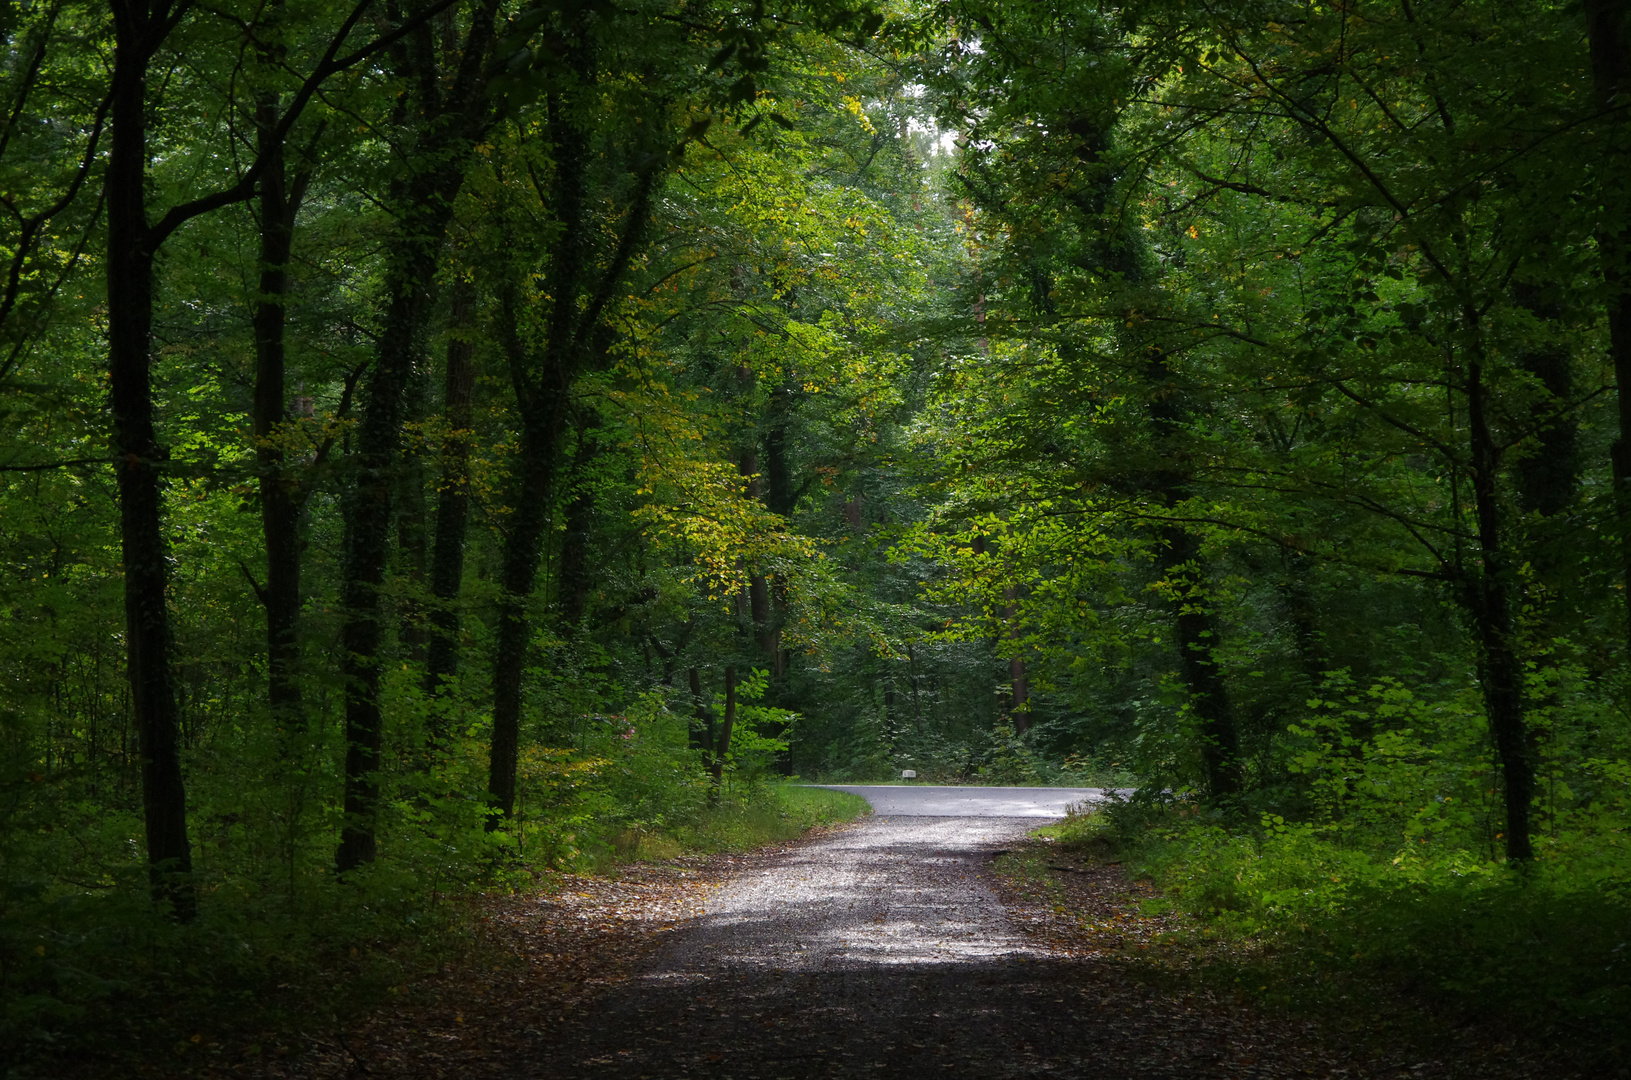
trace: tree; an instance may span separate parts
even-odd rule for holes
[[[345,820],[335,861],[342,874],[373,860],[376,854],[380,756],[384,735],[380,704],[384,626],[381,591],[385,579],[396,476],[409,384],[424,352],[428,317],[453,207],[478,143],[497,118],[488,92],[493,52],[498,43],[498,0],[481,0],[463,10],[465,25],[419,22],[392,52],[391,64],[403,88],[394,116],[403,126],[400,144],[393,147],[394,167],[389,200],[396,223],[386,248],[379,334],[357,434],[357,473],[345,505],[346,551],[341,603],[346,613],[341,667],[346,686]]]
[[[190,918],[195,904],[188,879],[191,864],[169,652],[170,622],[166,598],[168,574],[163,526],[162,474],[166,457],[155,423],[151,381],[155,259],[164,242],[189,220],[250,198],[307,103],[330,77],[378,53],[414,29],[415,19],[344,56],[341,51],[369,5],[365,0],[350,11],[330,37],[277,124],[258,138],[262,154],[228,184],[168,208],[153,222],[147,201],[149,94],[147,79],[151,65],[193,13],[188,3],[139,4],[110,0],[115,51],[108,93],[112,131],[103,187],[108,216],[106,249],[109,370],[125,571],[128,668],[142,746],[148,844],[155,894],[172,903],[181,918]],[[423,22],[437,9],[428,9],[415,18]]]

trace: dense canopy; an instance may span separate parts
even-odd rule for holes
[[[1236,873],[1229,903],[1300,924],[1406,888],[1539,911],[1534,894],[1592,898],[1604,921],[1574,935],[1593,959],[1618,942],[1620,973],[1578,992],[1604,1017],[1628,1006],[1620,925],[1631,875],[1631,351],[1631,28],[1621,4],[1590,1],[950,0],[943,2],[365,0],[29,0],[0,12],[0,1043],[39,1051],[119,986],[279,980],[280,948],[242,926],[302,927],[299,950],[399,940],[444,899],[695,837],[701,823],[768,799],[776,777],[1094,784],[1136,789],[1117,820]]]

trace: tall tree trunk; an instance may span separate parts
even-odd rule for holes
[[[258,188],[261,274],[253,317],[256,363],[253,414],[262,519],[263,542],[267,566],[265,587],[256,587],[267,617],[268,700],[274,725],[290,735],[305,727],[299,669],[300,659],[299,636],[301,569],[300,525],[304,502],[300,480],[289,471],[279,429],[287,421],[286,352],[286,305],[289,289],[288,264],[291,255],[294,219],[309,172],[288,183],[283,142],[274,135],[280,117],[277,94],[268,92],[258,96],[255,118],[258,156],[266,163]],[[276,55],[262,55],[263,62],[276,62]]]
[[[1468,419],[1472,458],[1472,478],[1482,566],[1470,586],[1473,612],[1483,654],[1484,695],[1492,732],[1502,766],[1506,817],[1506,852],[1509,860],[1526,861],[1533,857],[1530,833],[1531,804],[1534,796],[1534,771],[1524,703],[1522,665],[1516,648],[1511,573],[1505,542],[1497,482],[1501,454],[1487,420],[1482,357],[1475,352],[1468,369]],[[1467,322],[1476,329],[1477,315],[1468,311]]]
[[[711,801],[716,804],[721,800],[724,774],[730,747],[736,716],[736,668],[732,665],[727,665],[724,670],[726,695],[724,715],[717,734],[713,740],[711,773],[712,781]]]
[[[1019,657],[1009,660],[1010,708],[1016,734],[1025,734],[1031,725],[1031,717],[1029,709],[1029,694],[1028,679],[1025,661]]]
[[[1233,705],[1215,655],[1222,634],[1213,609],[1204,599],[1205,579],[1198,539],[1180,524],[1160,525],[1158,566],[1176,591],[1173,607],[1175,636],[1180,654],[1180,669],[1193,713],[1198,721],[1197,737],[1208,793],[1213,797],[1229,797],[1240,792],[1243,780],[1238,731]],[[1165,513],[1172,511],[1185,499],[1188,477],[1178,445],[1186,417],[1182,393],[1175,385],[1165,352],[1153,349],[1146,374],[1150,398],[1148,410],[1155,436],[1163,446],[1164,460],[1148,485]]]
[[[526,423],[522,445],[519,482],[513,497],[514,511],[506,524],[493,678],[493,723],[488,791],[492,806],[500,812],[488,819],[489,830],[497,828],[513,814],[515,804],[523,682],[531,624],[526,611],[536,579],[545,538],[553,519],[551,502],[556,450],[555,425],[545,422]]]
[[[379,701],[384,623],[382,594],[389,551],[393,492],[408,381],[422,349],[424,314],[432,304],[432,287],[452,201],[463,174],[446,166],[415,178],[409,189],[403,231],[392,244],[387,279],[388,307],[357,437],[358,474],[345,506],[346,544],[341,600],[346,619],[342,633],[342,670],[345,681],[346,746],[344,797],[345,817],[335,862],[342,873],[373,860],[376,852],[376,818],[380,784],[378,772],[383,733]]]
[[[1009,660],[1010,712],[1016,734],[1023,734],[1029,730],[1031,718],[1029,707],[1029,687],[1025,660],[1018,655]],[[1004,609],[1004,619],[1008,626],[1007,637],[1013,642],[1021,636],[1017,618],[1016,589],[1010,585],[1004,592],[1008,603]]]
[[[768,509],[784,518],[791,519],[801,493],[793,486],[791,461],[787,446],[788,429],[794,406],[794,386],[790,381],[773,389],[770,396],[768,423],[763,442],[764,454],[765,502]],[[769,583],[770,609],[762,646],[770,656],[772,676],[779,681],[787,674],[788,651],[782,647],[782,630],[788,615],[788,590],[786,580],[779,576]]]
[[[773,622],[770,585],[766,575],[750,567],[747,590],[747,608],[753,639],[760,652],[764,654],[769,666],[774,667],[779,643]],[[761,499],[764,489],[764,480],[759,474],[759,457],[755,448],[742,450],[738,458],[738,473],[747,480],[746,495],[748,499]]]
[[[791,384],[784,384],[773,389],[770,395],[767,426],[763,440],[765,489],[765,504],[774,514],[791,519],[800,493],[793,486],[791,461],[787,448],[788,427],[793,410],[794,392]]]
[[[357,477],[344,507],[346,542],[341,598],[346,619],[342,632],[342,672],[345,686],[346,744],[343,823],[335,863],[342,874],[374,859],[377,846],[376,832],[383,733],[380,702],[383,632],[382,590],[389,550],[393,492],[409,382],[423,349],[423,338],[445,234],[473,145],[492,120],[484,86],[486,55],[493,36],[497,0],[485,0],[475,9],[452,87],[441,102],[421,101],[416,169],[392,194],[401,214],[396,234],[387,245],[385,280],[387,303],[362,417],[357,430]],[[435,70],[409,65],[421,85],[437,85]]]
[[[1242,785],[1240,750],[1232,703],[1214,654],[1221,633],[1213,611],[1200,595],[1204,587],[1197,539],[1184,528],[1170,526],[1160,529],[1162,548],[1159,564],[1179,594],[1174,603],[1174,631],[1180,655],[1180,666],[1190,705],[1198,721],[1198,741],[1209,794],[1215,797],[1238,794]]]
[[[695,666],[687,669],[688,685],[693,703],[693,712],[690,745],[703,751],[704,763],[711,765],[714,743],[714,733],[703,694],[699,671]]]
[[[1604,285],[1610,355],[1616,376],[1619,432],[1610,452],[1619,515],[1628,641],[1631,637],[1631,149],[1624,113],[1631,105],[1631,32],[1625,0],[1585,0],[1584,7],[1596,102],[1605,130],[1606,150],[1597,173],[1601,180],[1597,195],[1601,208],[1596,237]]]
[[[494,723],[488,794],[504,819],[513,814],[523,672],[530,627],[525,611],[535,584],[542,543],[552,519],[553,486],[563,422],[575,379],[588,367],[605,363],[615,339],[603,316],[641,244],[651,211],[651,197],[664,156],[649,154],[634,172],[635,183],[616,248],[603,267],[593,265],[592,244],[605,222],[592,216],[586,199],[591,168],[599,168],[599,159],[591,155],[589,119],[571,92],[555,91],[545,97],[545,138],[551,142],[554,175],[547,200],[558,226],[538,290],[546,309],[542,347],[529,347],[520,340],[513,319],[506,317],[504,331],[523,435],[518,500],[505,540],[498,638],[493,679]],[[596,78],[593,45],[586,19],[575,28],[564,50],[579,91],[590,94]],[[518,283],[507,285],[506,304],[519,315]],[[488,824],[497,828],[497,815]]]
[[[154,257],[146,207],[146,73],[152,54],[168,30],[168,5],[156,12],[114,0],[115,44],[111,110],[111,146],[104,180],[108,218],[106,273],[110,393],[120,515],[125,599],[127,666],[140,752],[145,831],[151,888],[156,899],[171,904],[178,919],[190,920],[196,911],[180,746],[177,703],[170,656],[171,634],[167,605],[168,553],[162,527],[163,504],[161,472],[168,455],[157,439],[152,392],[151,352]]]
[[[192,8],[169,0],[110,0],[115,40],[109,114],[114,130],[104,181],[108,217],[107,252],[110,392],[118,464],[122,543],[125,565],[129,672],[142,756],[145,814],[154,891],[186,919],[196,911],[179,755],[180,727],[169,649],[166,552],[162,531],[161,468],[166,454],[157,439],[151,390],[151,351],[154,260],[162,242],[187,220],[251,198],[269,162],[263,155],[231,185],[170,208],[155,222],[149,220],[146,199],[146,75],[153,56]],[[278,125],[283,134],[261,133],[258,150],[281,146],[281,139],[324,79],[374,52],[363,48],[333,67],[326,61],[311,73]],[[331,60],[364,12],[355,5],[330,45]],[[479,72],[486,45],[468,67]]]
[[[427,696],[439,695],[458,669],[462,620],[459,602],[464,571],[470,496],[470,428],[473,420],[474,368],[473,334],[477,297],[475,283],[462,273],[453,282],[450,300],[450,334],[447,346],[444,391],[444,416],[448,434],[442,452],[442,476],[438,495],[430,580],[433,601],[429,613],[430,630],[423,689]],[[438,748],[446,742],[445,721],[438,715],[432,720],[431,743]]]
[[[1306,553],[1287,548],[1281,550],[1281,561],[1284,572],[1279,589],[1286,614],[1291,624],[1298,660],[1310,693],[1317,688],[1331,666],[1328,647],[1319,629],[1318,612],[1310,579],[1313,573],[1312,561]]]
[[[912,698],[914,717],[914,730],[917,734],[922,735],[922,714],[919,677],[917,671],[915,657],[915,652],[912,645],[908,644],[906,648],[906,652],[909,668],[910,687]]]
[[[586,613],[593,582],[593,574],[590,558],[590,542],[594,509],[594,491],[587,485],[580,485],[564,510],[564,533],[561,546],[558,599],[560,624],[563,635],[570,639]],[[572,467],[572,474],[577,475],[598,450],[592,439],[583,434]]]
[[[425,590],[429,552],[430,527],[425,489],[426,480],[425,457],[422,439],[416,436],[405,445],[398,471],[397,555],[400,586],[397,615],[398,637],[410,661],[421,665],[426,661]],[[427,354],[421,351],[415,355],[414,370],[410,373],[406,395],[405,414],[407,425],[421,426],[426,417],[428,390]]]
[[[1535,433],[1536,450],[1517,461],[1515,471],[1520,504],[1525,511],[1549,519],[1567,511],[1579,495],[1580,467],[1578,448],[1578,418],[1567,408],[1573,393],[1572,353],[1566,345],[1551,343],[1522,352],[1518,357],[1519,367],[1535,378],[1545,392],[1529,409],[1529,421]],[[1558,327],[1565,316],[1561,304],[1544,296],[1536,286],[1524,285],[1513,287],[1514,299],[1547,327]]]

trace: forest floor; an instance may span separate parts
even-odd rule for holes
[[[491,902],[473,959],[399,991],[396,1002],[353,1031],[309,1031],[300,1044],[204,1071],[222,1077],[526,1078],[668,1077],[771,1078],[896,1076],[1163,1078],[1202,1074],[1225,1077],[1486,1077],[1495,1080],[1572,1075],[1548,1056],[1482,1030],[1421,1023],[1407,1004],[1314,1018],[1272,1012],[1200,973],[1207,959],[1175,915],[1148,914],[1154,893],[1104,856],[1027,836],[1035,819],[875,817],[753,853],[625,867],[615,878],[563,878],[554,892]]]

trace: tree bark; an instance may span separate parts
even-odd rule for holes
[[[1180,593],[1174,602],[1174,629],[1180,656],[1180,668],[1194,715],[1198,720],[1198,743],[1209,794],[1214,797],[1236,795],[1242,787],[1240,750],[1232,703],[1214,654],[1221,633],[1212,609],[1196,595],[1200,588],[1199,545],[1193,535],[1183,528],[1168,526],[1160,530],[1162,549],[1160,567]]]
[[[773,389],[770,396],[768,423],[763,441],[766,507],[780,516],[791,520],[801,493],[793,485],[791,458],[787,447],[789,426],[795,403],[795,385],[790,381]],[[773,677],[779,681],[786,676],[788,665],[788,651],[781,646],[782,632],[788,613],[788,591],[785,579],[779,577],[769,582],[770,608],[767,630],[762,645],[770,656]]]
[[[1601,178],[1598,196],[1601,207],[1596,236],[1605,294],[1604,300],[1609,333],[1609,351],[1616,377],[1619,431],[1610,453],[1621,536],[1622,574],[1625,586],[1627,640],[1631,643],[1631,146],[1627,145],[1625,110],[1631,107],[1631,32],[1624,0],[1585,0],[1584,7],[1596,102],[1605,128],[1605,148],[1598,174]]]
[[[693,666],[687,669],[688,685],[693,703],[693,714],[690,745],[703,751],[704,764],[711,764],[714,742],[714,731],[703,696],[699,670]]]
[[[362,417],[357,430],[357,477],[344,508],[347,541],[340,600],[347,617],[342,632],[342,673],[345,684],[346,745],[343,824],[335,862],[341,874],[375,858],[380,752],[384,741],[379,696],[382,671],[383,616],[381,595],[389,549],[393,490],[409,380],[419,356],[445,233],[473,145],[492,119],[484,90],[485,58],[492,40],[497,4],[486,0],[474,13],[453,87],[439,109],[424,101],[419,123],[418,168],[398,186],[393,202],[400,208],[400,224],[386,251],[386,308]],[[423,81],[435,84],[434,72],[412,69]]]
[[[1283,571],[1279,590],[1286,614],[1291,624],[1299,664],[1310,692],[1317,688],[1332,665],[1325,637],[1319,629],[1318,612],[1310,579],[1315,569],[1307,553],[1284,547],[1280,552]]]
[[[594,576],[590,545],[595,507],[595,488],[584,480],[589,465],[601,451],[601,446],[590,429],[591,418],[580,411],[575,422],[575,446],[563,484],[571,496],[564,509],[556,594],[557,622],[563,641],[572,639],[588,609]]]
[[[506,348],[523,431],[521,473],[512,503],[515,508],[505,539],[498,635],[493,678],[494,724],[488,788],[498,814],[488,822],[493,829],[514,813],[523,674],[530,626],[526,613],[541,558],[542,543],[553,517],[553,488],[563,424],[574,381],[585,368],[605,362],[614,338],[602,317],[614,289],[624,278],[647,227],[659,163],[654,159],[639,170],[616,250],[603,269],[591,268],[592,234],[603,222],[591,218],[585,199],[592,161],[588,136],[559,92],[546,97],[547,137],[552,141],[555,174],[548,201],[559,225],[539,290],[548,307],[542,348],[531,348],[519,339],[514,318],[505,317]],[[580,86],[586,90],[594,83],[593,53],[584,29],[567,51]],[[510,283],[505,299],[509,310],[519,314],[518,284]]]
[[[755,568],[750,568],[747,589],[747,609],[753,640],[771,667],[775,667],[779,643],[772,616],[770,583],[766,575]],[[750,447],[741,451],[738,457],[738,472],[746,481],[746,496],[750,499],[762,499],[765,486],[764,479],[760,474],[759,457],[756,448]],[[742,375],[738,381],[750,381],[751,375]]]
[[[526,611],[537,575],[545,536],[553,520],[551,501],[556,451],[556,426],[539,419],[524,425],[519,482],[515,490],[512,515],[506,526],[493,680],[494,712],[488,791],[492,806],[499,812],[488,819],[489,830],[497,828],[514,813],[524,670],[531,624]]]
[[[166,551],[162,530],[162,469],[166,454],[156,435],[151,387],[151,351],[154,262],[159,246],[185,221],[251,198],[270,160],[262,155],[229,186],[170,208],[155,222],[149,220],[146,198],[146,78],[153,56],[192,8],[169,0],[110,0],[115,42],[108,112],[114,128],[104,182],[108,216],[107,251],[110,393],[117,463],[126,587],[127,641],[132,697],[143,758],[144,808],[154,892],[186,920],[197,906],[190,878],[191,856],[185,820],[185,794],[179,757],[180,727],[169,647]],[[367,58],[396,38],[388,34],[342,61],[330,62],[365,10],[355,5],[331,42],[326,59],[308,76],[273,132],[258,135],[261,149],[280,146],[289,129],[323,81],[336,72]]]
[[[1158,527],[1159,551],[1157,564],[1177,593],[1173,605],[1175,636],[1180,655],[1180,666],[1191,708],[1198,721],[1197,737],[1208,794],[1215,798],[1239,794],[1243,781],[1238,731],[1232,703],[1215,656],[1222,632],[1212,609],[1202,598],[1204,575],[1197,538],[1181,525],[1168,524]],[[1186,418],[1182,393],[1174,386],[1166,355],[1158,350],[1152,352],[1147,372],[1148,412],[1165,459],[1148,484],[1164,513],[1174,510],[1186,496],[1185,485],[1189,478],[1176,443]]]
[[[1025,734],[1030,727],[1029,692],[1026,664],[1023,658],[1016,656],[1009,660],[1010,712],[1016,734]],[[1005,597],[1009,602],[1004,610],[1004,619],[1008,626],[1007,637],[1011,640],[1016,640],[1021,636],[1017,620],[1016,589],[1010,585],[1005,591]]]
[[[196,913],[176,696],[170,655],[171,631],[167,605],[168,551],[163,532],[162,470],[168,456],[156,432],[152,387],[152,316],[155,250],[148,223],[146,196],[146,74],[152,55],[170,29],[168,3],[153,10],[114,0],[115,46],[111,93],[111,146],[106,170],[108,355],[125,592],[127,671],[140,751],[145,832],[151,889],[156,900],[170,904],[179,920],[189,921]]]
[[[345,818],[335,861],[342,874],[374,859],[376,852],[376,815],[380,786],[378,771],[383,732],[379,701],[384,623],[382,593],[389,548],[395,469],[404,416],[407,384],[419,353],[443,236],[462,172],[446,166],[415,179],[409,188],[402,232],[394,241],[387,281],[387,312],[357,438],[358,474],[345,506],[346,552],[340,602],[347,616],[342,633],[342,670],[345,681],[346,746],[344,797]]]
[[[1506,816],[1505,844],[1508,860],[1527,861],[1533,857],[1530,833],[1531,804],[1534,797],[1534,771],[1523,697],[1522,664],[1516,649],[1511,573],[1504,545],[1502,514],[1496,482],[1501,454],[1487,420],[1482,357],[1475,353],[1468,368],[1468,418],[1472,457],[1472,478],[1482,566],[1471,585],[1472,606],[1484,659],[1484,694],[1491,728],[1502,765]],[[1476,314],[1468,312],[1468,322],[1476,328]]]
[[[268,701],[274,726],[289,734],[305,728],[299,673],[300,657],[299,637],[301,570],[300,526],[304,503],[300,480],[288,469],[280,428],[287,421],[286,352],[286,309],[294,220],[308,173],[296,178],[291,190],[287,175],[283,141],[274,134],[280,118],[278,96],[267,91],[258,96],[255,117],[258,156],[266,163],[258,187],[260,277],[252,321],[255,344],[256,366],[252,421],[256,447],[264,547],[267,566],[265,588],[257,588],[267,619]],[[262,60],[269,64],[281,59],[281,51],[264,50]]]
[[[435,533],[430,573],[432,600],[429,616],[430,627],[423,690],[429,698],[440,694],[458,669],[462,623],[459,601],[463,581],[470,498],[470,437],[474,391],[474,353],[473,332],[477,299],[475,283],[463,273],[454,280],[450,301],[450,337],[447,345],[444,390],[444,415],[448,433],[442,452],[442,476],[437,502]],[[430,741],[434,749],[446,743],[445,720],[438,714],[432,721]]]
[[[724,716],[716,736],[713,740],[711,773],[712,781],[711,801],[716,804],[721,800],[724,774],[736,717],[736,668],[732,665],[727,665],[724,670],[726,695]]]
[[[422,440],[418,437],[409,440],[403,451],[397,472],[399,506],[396,542],[400,588],[397,616],[398,638],[411,663],[425,663],[427,642],[425,593],[430,536],[429,509],[425,491],[426,478],[425,455]],[[408,425],[422,425],[426,417],[428,389],[427,353],[422,349],[416,352],[406,391],[405,419]]]
[[[1029,707],[1029,689],[1025,660],[1015,657],[1009,661],[1010,692],[1010,708],[1016,734],[1025,734],[1029,729],[1031,722]]]

